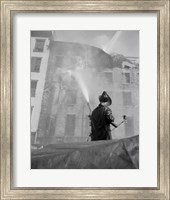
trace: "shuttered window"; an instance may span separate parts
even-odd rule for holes
[[[39,72],[40,71],[40,67],[42,58],[40,57],[32,57],[31,60],[31,72]]]
[[[45,39],[36,39],[36,41],[35,46],[33,51],[36,52],[43,52],[44,49]]]

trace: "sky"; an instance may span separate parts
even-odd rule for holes
[[[59,41],[72,42],[85,44],[101,48],[105,51],[110,54],[114,53],[123,54],[124,56],[139,57],[139,31],[124,31],[104,30],[94,30],[96,31],[90,30],[56,30],[58,31],[54,31],[54,36],[56,41]]]

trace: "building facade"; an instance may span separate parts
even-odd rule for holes
[[[51,41],[47,40],[48,48],[44,51],[45,61],[43,73],[38,79],[38,75],[32,74],[32,81],[38,80],[36,91],[41,91],[39,96],[36,101],[36,96],[31,98],[32,105],[38,104],[37,111],[32,111],[31,126],[33,132],[36,132],[36,143],[45,144],[67,142],[80,142],[87,141],[91,128],[89,118],[90,111],[86,101],[88,101],[92,110],[99,104],[98,97],[105,89],[111,97],[113,102],[111,106],[116,123],[118,124],[123,120],[122,115],[127,115],[127,123],[123,123],[120,127],[112,131],[113,138],[122,138],[139,134],[139,68],[134,64],[130,62],[122,63],[122,68],[113,65],[113,61],[111,56],[100,49],[95,47],[80,44]],[[88,100],[84,93],[83,89],[87,89]],[[42,88],[38,90],[38,82],[41,87]],[[33,83],[34,88],[36,83]]]
[[[36,143],[37,133],[41,108],[41,104],[43,96],[44,86],[46,77],[47,67],[49,55],[49,46],[51,34],[51,32],[44,32],[46,33],[39,31],[32,31],[31,34],[31,48],[30,52],[31,56],[30,60],[31,66],[30,72],[31,70],[31,84],[30,82],[31,88],[31,143]]]

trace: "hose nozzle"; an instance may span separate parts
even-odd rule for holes
[[[122,116],[124,121],[127,122],[127,117],[128,116],[124,115]]]
[[[87,105],[89,109],[90,113],[89,115],[91,115],[92,110],[91,110],[89,102],[87,102]]]

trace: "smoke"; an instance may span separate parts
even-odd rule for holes
[[[95,107],[97,106],[95,105],[99,102],[98,98],[101,93],[105,90],[107,90],[106,86],[103,81],[102,78],[102,73],[100,73],[95,69],[91,69],[87,68],[85,69],[78,67],[76,69],[70,70],[67,71],[69,76],[75,79],[87,103],[90,103],[90,106]],[[116,86],[117,85],[113,85],[112,88],[115,88]]]
[[[63,51],[63,55],[61,54],[55,56],[56,62],[55,60],[56,68],[56,73],[53,74],[54,80],[58,81],[62,85],[63,93],[67,94],[67,90],[74,90],[76,87],[80,89],[83,95],[85,100],[90,103],[90,106],[95,107],[98,102],[98,97],[104,90],[108,91],[107,90],[106,86],[103,81],[105,76],[103,72],[109,70],[113,67],[113,63],[112,58],[101,50],[96,48],[79,44],[73,45],[74,44],[60,43],[59,41],[56,48],[59,53]],[[76,83],[77,86],[73,85]],[[102,38],[105,40],[106,38]],[[59,79],[60,76],[60,81]]]

